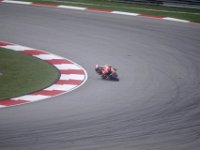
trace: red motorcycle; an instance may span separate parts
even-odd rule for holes
[[[108,80],[119,81],[118,74],[117,73],[117,69],[109,65],[102,66],[96,65],[95,70],[97,74],[101,75],[101,78],[105,80]]]

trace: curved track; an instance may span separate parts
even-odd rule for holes
[[[75,61],[83,66],[88,71],[88,81],[80,88],[70,93],[44,101],[0,110],[0,150],[25,150],[29,149],[38,150],[46,149],[51,150],[146,150],[153,150],[157,149],[166,150],[197,150],[200,146],[200,55],[199,46],[200,48],[200,26],[193,24],[186,24],[160,20],[103,13],[86,12],[69,10],[65,10],[54,8],[1,4],[0,7],[0,40],[8,41],[49,51]],[[120,82],[116,82],[102,81],[93,70],[95,63],[101,64],[106,63],[112,64],[119,69]]]

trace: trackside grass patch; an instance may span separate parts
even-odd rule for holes
[[[56,81],[59,75],[57,69],[48,63],[39,59],[35,57],[18,52],[2,48],[0,48],[0,100],[19,96],[39,90],[44,88],[52,84],[52,82]]]

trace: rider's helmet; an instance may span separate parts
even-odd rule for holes
[[[98,71],[99,67],[98,63],[97,65],[96,63],[95,70],[96,71]]]
[[[97,64],[95,67],[95,71],[99,74],[101,74],[102,68],[102,67]]]

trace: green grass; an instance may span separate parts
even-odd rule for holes
[[[46,87],[56,80],[58,76],[58,71],[51,65],[46,62],[40,60],[40,59],[18,52],[0,48],[0,100],[18,96],[33,92]]]
[[[119,11],[123,11],[135,13],[148,14],[162,16],[166,17],[170,17],[187,20],[195,22],[200,22],[200,9],[182,8],[173,7],[169,7],[157,5],[144,4],[136,3],[130,3],[114,2],[110,0],[56,0],[23,0],[26,1],[36,2],[51,3],[65,5],[77,6],[86,7],[90,7],[103,9],[107,9]]]

